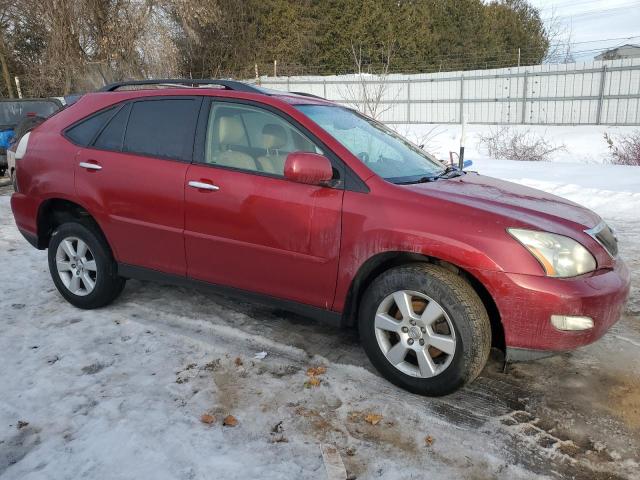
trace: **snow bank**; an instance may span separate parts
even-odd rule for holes
[[[569,163],[594,164],[608,163],[608,146],[604,139],[605,131],[615,136],[632,132],[640,127],[592,126],[551,126],[529,125],[511,125],[512,130],[523,131],[527,130],[546,139],[550,144],[556,146],[565,145],[566,149],[553,154],[551,160],[555,162]],[[461,130],[461,125],[455,125],[413,124],[415,125],[393,125],[394,129],[411,140],[419,144],[426,143],[426,149],[434,154],[439,158],[448,159],[450,151],[458,152]],[[486,157],[487,153],[479,143],[479,136],[502,127],[494,125],[479,125],[473,124],[466,126],[466,135],[465,156],[473,160]]]

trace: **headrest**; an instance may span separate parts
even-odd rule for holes
[[[245,133],[243,125],[240,119],[235,116],[222,116],[219,120],[219,143],[223,145],[240,144],[243,142]]]
[[[285,129],[281,125],[275,124],[266,124],[263,128],[262,132],[263,140],[263,145],[265,149],[279,149],[283,147],[287,144],[287,137]]]

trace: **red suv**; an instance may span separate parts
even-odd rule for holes
[[[60,295],[79,308],[103,307],[118,297],[128,277],[214,287],[226,294],[241,295],[346,326],[357,325],[365,351],[376,368],[392,382],[411,391],[429,395],[443,395],[474,379],[485,365],[491,345],[505,350],[507,360],[530,359],[569,350],[598,340],[619,317],[629,291],[629,271],[618,255],[615,234],[596,214],[576,204],[536,190],[446,166],[383,125],[355,111],[314,96],[271,91],[239,82],[216,80],[159,80],[115,84],[84,97],[35,128],[17,147],[17,190],[11,201],[17,226],[32,246],[48,250],[50,272]]]

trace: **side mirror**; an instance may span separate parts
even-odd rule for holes
[[[284,168],[284,176],[288,179],[300,183],[315,185],[320,185],[325,184],[331,180],[333,176],[333,170],[330,161],[325,157],[319,154],[304,152],[291,152],[286,158]]]

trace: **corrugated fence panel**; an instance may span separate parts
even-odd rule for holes
[[[460,123],[464,114],[470,123],[500,124],[555,124],[566,125],[587,124],[640,125],[640,58],[578,64],[543,65],[487,70],[404,75],[394,74],[383,76],[355,74],[336,76],[262,77],[259,84],[271,89],[314,94],[362,110],[388,123]]]

